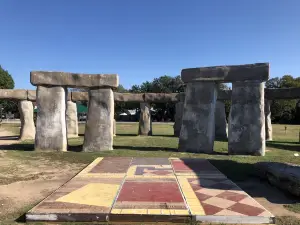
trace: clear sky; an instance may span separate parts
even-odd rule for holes
[[[120,77],[120,83],[127,87],[164,75],[177,76],[183,68],[231,64],[242,64],[260,62],[270,62],[271,71],[271,77],[280,76],[290,74],[296,77],[300,74],[300,1],[295,0],[164,0],[39,0],[0,0],[0,64],[12,74],[16,84],[16,88],[33,88],[29,82],[30,70],[45,70],[90,73],[117,73]]]

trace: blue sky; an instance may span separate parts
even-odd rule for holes
[[[29,81],[30,70],[46,70],[91,73],[118,73],[120,77],[120,83],[127,87],[164,75],[177,76],[183,68],[232,64],[242,64],[260,62],[270,62],[270,77],[281,76],[288,73],[296,77],[300,75],[300,0],[253,0],[249,1],[237,0],[150,0],[108,0],[29,0],[25,1],[17,0],[0,0],[0,64],[12,74],[16,84],[16,88],[33,88]]]

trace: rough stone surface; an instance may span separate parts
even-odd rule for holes
[[[35,139],[35,126],[33,116],[33,105],[31,101],[23,100],[21,101],[19,101],[18,105],[20,116],[21,125],[20,136],[20,140]]]
[[[85,135],[83,147],[83,151],[92,151],[90,152],[100,151],[113,150],[113,137],[114,103],[113,91],[109,88],[105,88],[103,89],[93,89],[89,90],[89,96],[88,113],[85,131]]]
[[[212,153],[213,151],[215,132],[215,107],[217,95],[216,84],[213,82],[197,82],[193,83],[188,83],[186,87],[186,93],[184,107],[181,130],[180,134],[179,143],[179,151],[186,152],[193,152]]]
[[[75,103],[71,101],[67,101],[66,121],[67,125],[67,136],[70,137],[77,137],[78,135],[78,123],[77,112],[77,108],[76,103]]]
[[[27,100],[27,90],[17,89],[0,89],[0,99],[17,100]]]
[[[267,141],[271,141],[272,139],[272,128],[271,115],[271,111],[270,107],[271,107],[272,100],[265,99],[265,106],[264,110],[265,116],[265,133],[266,137],[265,135]]]
[[[227,124],[225,110],[225,106],[224,102],[220,101],[218,101],[216,102],[215,115],[215,139],[218,140],[227,140]]]
[[[184,102],[177,102],[175,106],[175,114],[174,131],[174,136],[178,137],[180,136],[180,132],[182,123],[182,119],[184,104]]]
[[[37,89],[37,102],[36,100],[38,110],[37,115],[36,127],[35,146],[35,150],[48,150],[67,151],[67,140],[66,117],[66,98],[67,96],[66,89],[62,87],[50,87],[38,86]]]
[[[174,102],[178,102],[178,93],[145,93],[145,102],[153,103],[157,103]]]
[[[229,154],[259,155],[265,155],[265,126],[264,103],[264,83],[256,82],[233,82],[232,99],[232,103],[231,107],[230,114],[228,137],[228,150]]]
[[[143,135],[147,136],[148,135],[152,135],[152,123],[150,109],[150,104],[148,103],[140,103],[140,110],[141,108],[139,123],[139,128],[138,133],[139,135]]]
[[[114,118],[113,125],[113,136],[116,136],[116,120]]]
[[[114,92],[114,101],[117,102],[144,102],[144,98],[145,98],[143,93],[139,94],[127,93],[122,93]]]
[[[32,85],[48,85],[61,86],[89,88],[94,87],[98,88],[99,87],[106,87],[117,88],[119,84],[119,78],[117,74],[86,74],[74,73],[62,72],[42,71],[32,71],[30,74],[30,80]]]
[[[27,93],[27,100],[30,101],[36,101],[36,90],[28,90]]]
[[[226,66],[204,67],[199,68],[195,68],[183,69],[181,72],[181,78],[184,83],[200,81],[214,81],[227,82],[246,81],[250,80],[263,81],[267,81],[269,78],[269,63],[257,63],[255,64],[236,65]]]
[[[88,101],[89,99],[88,92],[71,92],[71,100],[74,101]]]
[[[300,88],[282,88],[278,89],[274,88],[275,89],[265,89],[265,98],[269,99],[267,100],[282,99],[299,99],[300,97]]]
[[[218,93],[217,100],[223,101],[226,100],[231,100],[231,96],[232,92],[231,90],[218,90]]]
[[[267,179],[271,184],[276,186],[291,193],[292,194],[299,197],[300,195],[300,166],[298,165],[289,164],[273,162],[260,162],[255,164],[255,168],[259,170],[258,171],[257,175]]]

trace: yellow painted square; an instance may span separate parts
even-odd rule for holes
[[[159,215],[161,214],[161,209],[148,209],[148,214],[152,214]]]

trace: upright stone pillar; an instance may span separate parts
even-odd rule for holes
[[[48,150],[67,151],[67,143],[66,120],[66,97],[67,92],[65,87],[61,87],[55,86],[54,87],[38,86],[37,89],[37,108],[38,108],[36,125],[35,148],[37,150]]]
[[[265,126],[264,103],[264,83],[259,81],[249,81],[245,82],[234,82],[232,88],[232,103],[230,113],[230,119],[228,141],[228,150],[229,154],[261,155],[260,156],[265,154]]]
[[[149,136],[147,135],[152,135],[152,122],[151,117],[150,104],[148,103],[140,103],[140,112],[139,127],[138,134],[140,135]]]
[[[74,137],[78,137],[78,125],[77,108],[76,103],[75,103],[71,101],[67,101],[66,121],[67,125],[67,134],[68,138]]]
[[[271,115],[271,111],[270,109],[272,101],[267,99],[265,99],[265,106],[264,110],[265,116],[265,131],[266,139],[267,141],[271,141],[272,139],[272,128]]]
[[[113,134],[114,112],[114,97],[113,92],[111,88],[103,88],[101,89],[93,89],[89,90],[89,97],[88,114],[86,124],[84,142],[83,147],[83,151],[90,152],[110,150],[113,150]]]
[[[113,123],[113,136],[116,136],[116,120],[114,118]]]
[[[180,132],[182,123],[182,119],[184,104],[184,102],[180,102],[182,101],[178,102],[177,102],[175,106],[175,114],[174,131],[174,136],[178,137],[180,136]]]
[[[215,82],[211,82],[199,82],[187,83],[183,115],[182,120],[182,125],[180,133],[179,144],[179,151],[186,152],[213,153],[215,130],[215,107],[217,95],[216,86]]]
[[[34,115],[33,109],[33,105],[31,101],[23,100],[21,101],[19,101],[18,106],[20,115],[21,125],[20,136],[20,140],[35,139],[35,126],[33,117]]]
[[[225,106],[224,102],[220,101],[218,101],[216,102],[215,115],[215,136],[216,140],[227,140],[227,126],[225,110]]]

